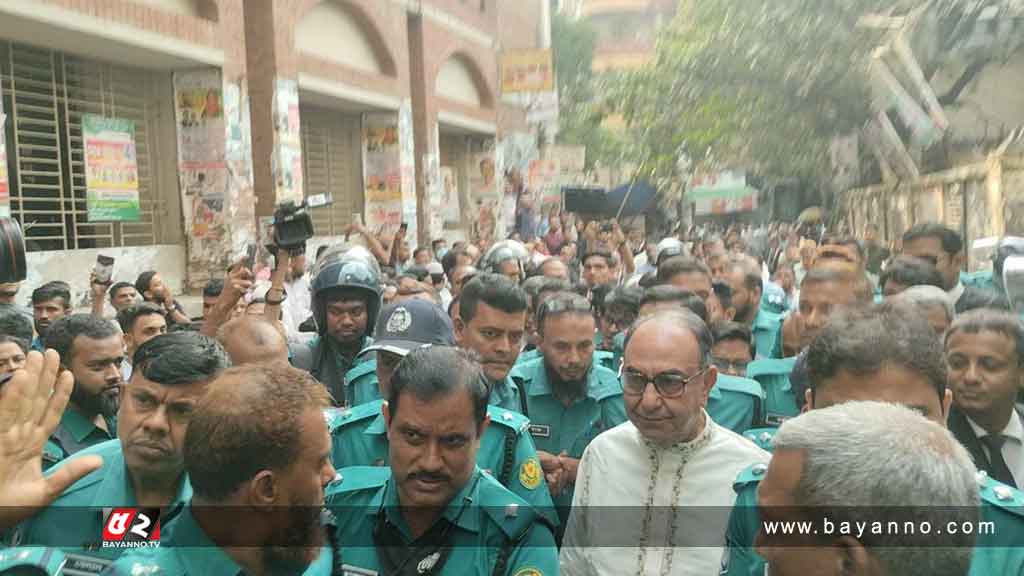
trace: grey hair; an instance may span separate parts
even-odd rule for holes
[[[916,306],[926,308],[941,307],[945,312],[948,319],[951,323],[955,316],[955,312],[954,307],[946,291],[936,287],[927,285],[913,286],[898,294],[894,295],[891,299],[896,302],[903,302],[912,304]]]
[[[944,531],[948,522],[977,524],[979,501],[976,469],[969,455],[948,430],[902,406],[876,402],[850,402],[819,410],[813,410],[785,422],[774,437],[774,450],[804,450],[804,461],[796,496],[797,506],[812,507],[837,524],[844,522],[888,525],[892,521],[901,527],[911,521],[919,526],[926,522]],[[928,574],[934,576],[963,576],[968,573],[975,538],[973,534],[943,535],[949,547],[921,545],[936,538],[934,528],[931,535],[913,534],[898,530],[886,535],[866,534],[857,538],[886,568],[887,574]]]
[[[711,331],[702,319],[688,309],[670,309],[642,317],[635,321],[626,334],[623,349],[624,353],[628,348],[633,336],[642,325],[651,322],[664,322],[676,326],[680,326],[688,330],[695,338],[699,347],[700,368],[706,367],[711,363],[712,357],[713,338]]]

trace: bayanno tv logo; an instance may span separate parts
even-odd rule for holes
[[[160,510],[156,508],[105,508],[104,513],[102,548],[145,548],[158,547],[160,543]]]

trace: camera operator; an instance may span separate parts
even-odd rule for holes
[[[154,303],[163,307],[166,312],[166,319],[168,324],[188,324],[192,321],[186,315],[182,306],[174,300],[170,287],[163,283],[162,279],[157,271],[146,271],[139,275],[135,284],[136,291],[143,297],[144,301]]]

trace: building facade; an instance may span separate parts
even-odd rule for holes
[[[334,202],[311,211],[320,243],[340,237],[358,217],[372,230],[390,234],[402,221],[409,225],[413,245],[447,232],[467,233],[482,156],[500,169],[500,140],[529,132],[523,108],[504,102],[499,91],[499,62],[501,51],[539,46],[544,1],[516,2],[515,10],[496,0],[5,0],[0,3],[0,83],[9,198],[0,201],[23,224],[30,253],[30,286],[59,277],[72,283],[78,293],[86,292],[89,271],[98,253],[116,257],[115,279],[132,281],[139,271],[158,268],[176,290],[193,291],[244,253],[246,243],[259,241],[278,203],[326,193]],[[86,167],[96,146],[91,126],[95,117],[126,120],[133,131],[139,215],[124,221],[97,221],[86,188]],[[437,215],[444,204],[443,172],[465,210],[447,218]],[[500,182],[485,181],[500,197]]]

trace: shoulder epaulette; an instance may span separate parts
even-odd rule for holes
[[[766,463],[756,463],[743,470],[736,478],[733,483],[734,491],[738,491],[750,484],[756,484],[763,480],[768,467]]]
[[[345,382],[348,384],[365,375],[376,372],[376,363],[375,359],[370,361],[366,361],[355,365],[345,374]]]
[[[758,397],[763,399],[765,396],[764,391],[760,383],[753,379],[723,374],[719,374],[715,385],[722,390],[742,393]]]
[[[979,494],[983,503],[1007,510],[1019,517],[1024,518],[1024,492],[993,479],[983,472],[978,471]]]
[[[328,486],[328,492],[332,494],[348,494],[366,490],[377,489],[385,485],[391,475],[391,468],[382,466],[352,466],[343,468],[337,472],[341,477]]]
[[[752,379],[758,376],[775,375],[785,375],[791,373],[798,357],[791,357],[782,359],[761,359],[751,362],[748,366],[748,371],[747,376]]]
[[[382,401],[375,401],[362,404],[348,408],[327,408],[324,412],[329,431],[333,433],[337,430],[361,421],[374,417],[381,412],[381,405]]]
[[[531,505],[517,495],[501,485],[498,481],[488,474],[481,474],[480,483],[478,490],[478,501],[486,514],[501,530],[508,538],[514,541],[520,539],[538,521],[546,521]]]
[[[0,548],[0,574],[20,574],[39,573],[54,576],[60,575],[63,567],[67,561],[63,552],[54,548],[31,547],[17,548]]]
[[[743,432],[743,436],[764,450],[771,451],[772,447],[772,440],[778,428],[752,428]]]
[[[492,424],[496,424],[514,429],[518,433],[520,433],[528,428],[529,424],[529,419],[525,416],[517,412],[496,406],[488,405],[488,413]]]

